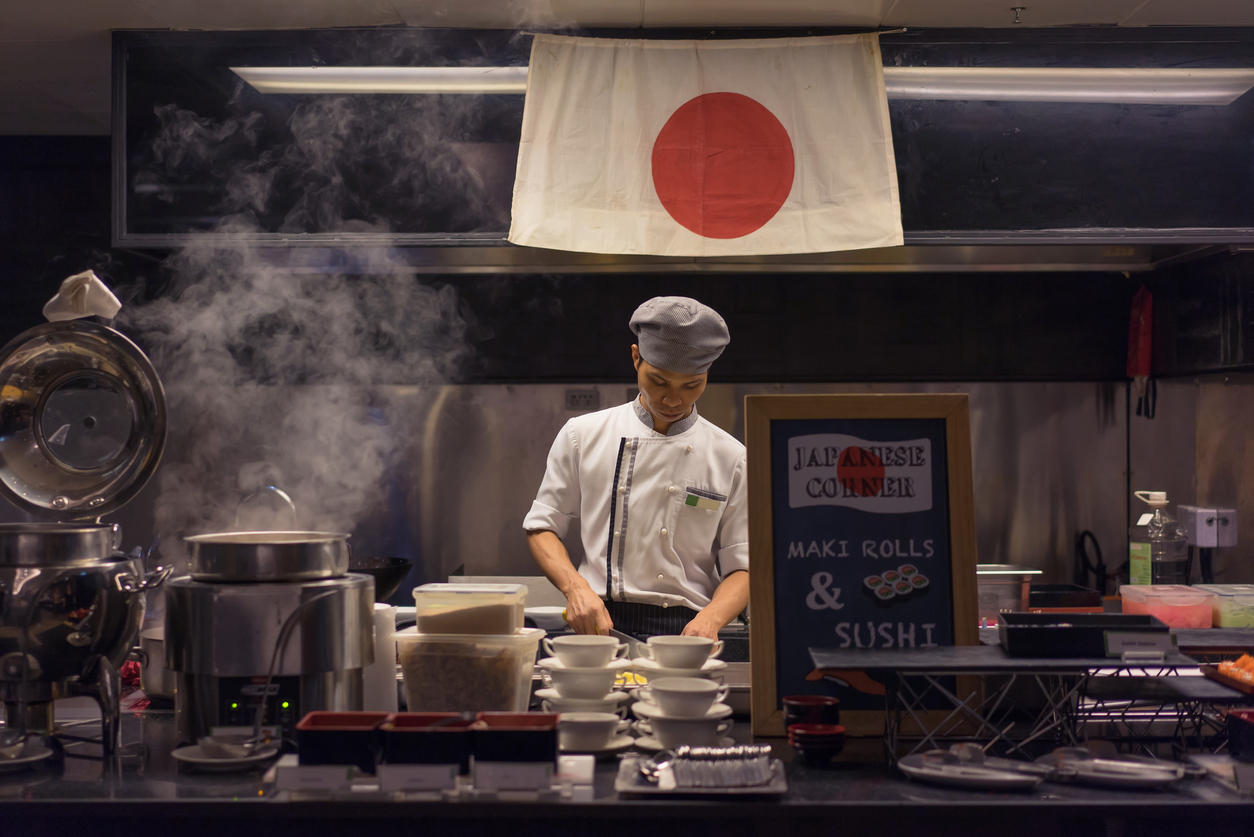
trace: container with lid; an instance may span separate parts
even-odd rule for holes
[[[521,584],[478,584],[432,583],[416,587],[413,592],[416,607],[417,631],[424,634],[478,634],[501,635],[513,633],[523,627],[527,587]]]
[[[1008,564],[978,564],[977,568],[978,614],[982,624],[992,627],[997,624],[999,614],[1004,611],[1027,611],[1029,604],[1029,592],[1031,580],[1042,574],[1042,570]]]
[[[1193,589],[1210,593],[1215,596],[1212,610],[1214,627],[1254,627],[1254,585],[1246,584],[1193,584]]]
[[[1171,627],[1191,629],[1212,627],[1212,610],[1215,598],[1213,593],[1183,585],[1127,585],[1120,586],[1123,613],[1137,613],[1153,615]]]
[[[539,642],[546,632],[537,628],[520,628],[516,632],[496,635],[480,634],[427,634],[412,628],[396,633],[399,662],[402,670],[404,695],[410,712],[527,711],[530,696],[533,670]]]

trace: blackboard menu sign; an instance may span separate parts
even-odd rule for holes
[[[884,686],[863,671],[816,672],[807,649],[814,647],[896,649],[976,644],[975,542],[968,407],[966,394],[859,395],[747,396],[745,414],[749,469],[752,697],[754,733],[763,735],[784,734],[780,698],[795,694],[829,694],[841,698],[842,721],[852,734],[883,730]]]

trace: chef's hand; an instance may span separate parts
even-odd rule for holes
[[[586,582],[581,585],[573,585],[567,596],[566,620],[577,633],[608,635],[613,626],[612,620],[602,600]]]
[[[682,629],[681,636],[698,636],[714,640],[718,639],[718,632],[724,625],[717,619],[701,611]]]

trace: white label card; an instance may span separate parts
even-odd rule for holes
[[[1129,632],[1108,631],[1104,633],[1106,648],[1106,657],[1120,657],[1127,652],[1161,652],[1167,655],[1175,650],[1175,638],[1168,632],[1154,633]]]
[[[554,766],[552,762],[537,763],[517,762],[476,762],[474,768],[474,787],[480,789],[515,790],[526,790],[547,789],[551,786]]]
[[[280,790],[296,791],[301,790],[343,790],[351,787],[354,767],[342,765],[315,765],[293,766],[279,765],[276,772],[276,787]]]
[[[460,766],[455,764],[385,764],[378,766],[376,773],[382,792],[393,792],[437,790],[449,790],[455,787]]]

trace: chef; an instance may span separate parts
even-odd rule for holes
[[[545,574],[567,598],[566,619],[577,633],[606,633],[613,628],[641,639],[660,634],[681,634],[715,638],[718,631],[747,606],[749,592],[745,447],[698,414],[696,402],[706,387],[708,370],[730,340],[727,326],[717,311],[686,297],[657,297],[638,306],[629,323],[639,342],[630,346],[640,396],[624,405],[570,419],[554,440],[538,495],[524,521],[530,551]],[[586,557],[576,569],[561,539],[577,526]]]

